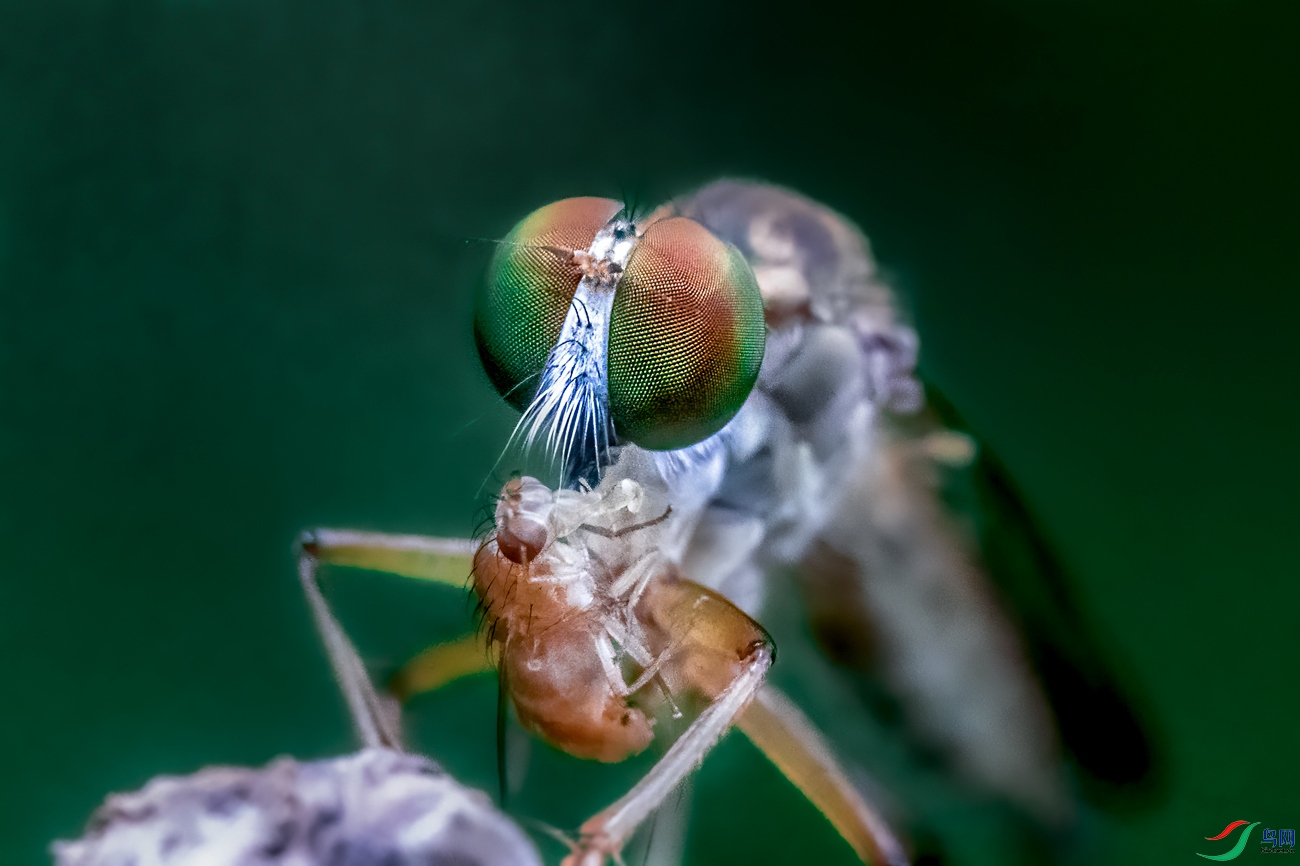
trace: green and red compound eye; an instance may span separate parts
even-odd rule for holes
[[[622,209],[619,203],[610,199],[583,197],[562,200],[538,209],[522,220],[498,246],[478,296],[475,311],[475,339],[484,368],[496,388],[509,403],[521,410],[527,407],[537,389],[538,377],[558,337],[581,275],[572,265],[571,252],[589,248],[596,234]]]
[[[661,451],[689,446],[717,432],[735,415],[753,388],[766,344],[762,299],[752,271],[740,253],[693,220],[674,216],[649,224],[632,249],[614,293],[609,315],[606,368],[609,412],[617,440]],[[476,309],[476,339],[485,368],[499,391],[517,408],[526,408],[536,389],[536,383],[559,336],[581,274],[572,262],[572,252],[589,248],[596,234],[622,210],[616,201],[589,198],[564,200],[535,211],[513,230],[492,261]]]
[[[763,355],[766,335],[761,294],[750,267],[738,250],[721,242],[697,221],[675,216],[650,225],[633,251],[614,298],[610,324],[608,358],[610,411],[618,437],[646,448],[664,450],[686,447],[717,432],[737,413],[755,383]]]

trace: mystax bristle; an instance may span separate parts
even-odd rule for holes
[[[498,246],[477,299],[475,314],[475,339],[484,368],[500,393],[517,408],[525,408],[532,396],[537,378],[560,334],[566,314],[581,276],[573,267],[572,252],[589,248],[597,232],[621,209],[620,203],[609,199],[582,197],[565,199],[536,210],[518,224]]]
[[[742,255],[693,220],[677,217],[652,223],[633,252],[615,297],[611,315],[608,357],[610,410],[619,439],[654,449],[670,449],[688,446],[720,430],[744,403],[757,377],[765,346],[765,328],[761,295],[753,274]]]

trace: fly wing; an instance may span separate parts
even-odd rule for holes
[[[1062,775],[1056,734],[1045,696],[1038,686],[1021,640],[981,568],[975,551],[938,496],[938,472],[922,440],[891,429],[854,466],[837,509],[803,559],[804,587],[815,630],[831,636],[830,645],[861,672],[878,677],[898,702],[912,738],[943,755],[962,777],[1003,794],[1048,824],[1061,824],[1073,809]]]
[[[1115,674],[1113,663],[1098,641],[1075,596],[1073,578],[1024,501],[1007,470],[990,447],[982,445],[966,467],[944,472],[955,507],[965,506],[973,521],[983,565],[1022,633],[1037,674],[1051,703],[1064,745],[1103,805],[1115,796],[1149,792],[1159,785],[1159,757],[1128,689]],[[927,385],[927,405],[945,428],[969,432],[961,417],[936,387]]]
[[[932,412],[883,424],[878,446],[862,456],[838,510],[799,563],[800,584],[815,637],[886,726],[893,708],[918,757],[880,775],[904,795],[917,850],[942,862],[965,862],[960,831],[934,804],[935,790],[917,779],[948,766],[961,778],[1001,794],[1048,827],[1062,828],[1080,808],[1064,772],[1066,761],[1074,764],[1084,793],[1099,807],[1126,806],[1159,788],[1159,762],[1144,722],[1076,602],[1069,575],[993,452],[953,433],[940,417],[960,430],[961,424],[936,391],[926,395]],[[1055,862],[1066,836],[1048,845],[1040,830],[987,810],[989,825],[1007,828],[1006,855],[1037,849],[1034,862]],[[925,770],[927,748],[944,759]],[[1086,844],[1084,835],[1071,834],[1071,845]]]

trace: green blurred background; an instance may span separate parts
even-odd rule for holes
[[[1084,608],[1148,708],[1169,761],[1165,799],[1112,822],[1108,863],[1190,862],[1199,841],[1235,818],[1300,824],[1294,763],[1297,669],[1295,328],[1299,192],[1296,4],[939,2],[858,5],[606,4],[550,8],[455,2],[173,2],[7,2],[0,6],[0,720],[0,863],[44,863],[48,840],[74,834],[105,793],[214,762],[258,764],[282,753],[317,757],[350,748],[350,730],[294,581],[291,539],[312,524],[463,535],[476,523],[483,483],[513,422],[478,368],[469,326],[472,287],[491,250],[465,238],[500,237],[528,210],[566,195],[637,195],[650,204],[725,173],[780,181],[828,203],[862,224],[922,332],[924,368],[999,452],[1077,575]],[[699,862],[763,863],[845,853],[748,744],[731,737],[701,772],[693,853]],[[463,628],[467,605],[455,592],[339,572],[329,586],[362,645],[380,665]],[[493,782],[494,683],[464,681],[414,707],[419,744],[476,784]],[[549,818],[575,825],[619,785],[594,770],[559,763],[571,788]],[[528,783],[544,790],[551,757],[541,756]]]

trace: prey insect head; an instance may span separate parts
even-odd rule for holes
[[[687,447],[719,431],[741,407],[757,378],[766,340],[762,301],[755,278],[743,256],[692,219],[669,217],[638,226],[618,201],[577,197],[549,205],[526,217],[497,249],[478,299],[475,318],[476,341],[486,370],[502,396],[525,413],[515,434],[526,447],[540,443],[563,466],[564,486],[596,485],[614,446],[630,443],[658,451]]]

